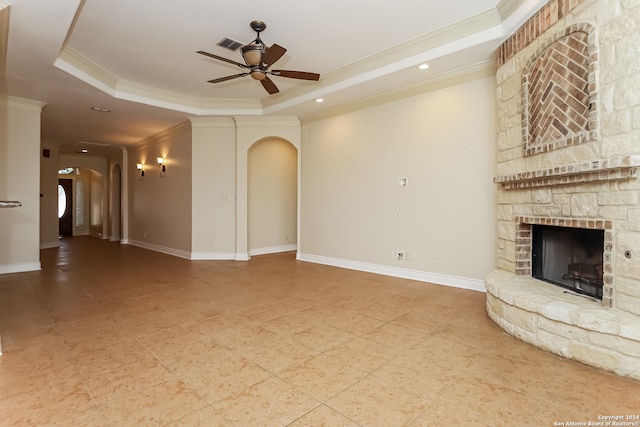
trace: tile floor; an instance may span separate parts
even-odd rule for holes
[[[64,239],[60,248],[42,251],[43,271],[24,274],[0,275],[0,316],[4,354],[0,359],[0,426],[427,426],[545,426],[598,421],[599,416],[640,414],[640,383],[562,359],[518,341],[503,333],[486,317],[482,293],[363,273],[296,261],[291,253],[260,256],[246,262],[194,262],[88,237]]]

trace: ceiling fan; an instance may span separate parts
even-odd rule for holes
[[[317,81],[319,80],[320,75],[316,73],[286,70],[269,70],[269,67],[282,57],[287,50],[281,46],[274,44],[268,48],[260,38],[260,33],[266,29],[266,24],[261,21],[253,21],[249,24],[256,33],[256,39],[250,43],[242,46],[241,51],[245,64],[238,62],[210,53],[203,51],[197,51],[197,53],[222,61],[232,64],[247,70],[242,73],[219,78],[207,81],[210,83],[217,83],[249,75],[254,79],[260,81],[262,85],[269,94],[274,94],[280,91],[268,75],[297,79]]]

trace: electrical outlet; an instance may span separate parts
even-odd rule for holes
[[[440,265],[441,263],[441,256],[438,254],[434,256],[434,262],[436,265]]]
[[[399,252],[396,252],[396,259],[399,261],[403,261],[405,258],[405,252],[401,251],[397,251]]]

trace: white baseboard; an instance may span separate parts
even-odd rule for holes
[[[192,252],[190,260],[235,260],[235,256],[236,256],[235,252],[224,253],[210,252],[212,253],[198,252]]]
[[[0,274],[5,274],[18,273],[25,272],[38,271],[42,269],[40,262],[35,262],[33,263],[16,264],[8,265],[3,265],[5,266],[0,265]]]
[[[40,250],[45,249],[56,248],[60,246],[59,240],[54,242],[41,243],[40,245]]]
[[[134,240],[128,240],[127,244],[158,252],[166,254],[175,256],[186,259],[191,259],[191,253],[185,251],[153,244],[147,242],[143,242]]]
[[[354,270],[390,276],[430,283],[452,287],[472,290],[482,292],[486,292],[485,281],[481,280],[465,278],[421,271],[360,262],[322,256],[300,253],[296,254],[298,260],[337,267]]]
[[[253,249],[249,249],[249,256],[256,256],[268,254],[287,252],[293,251],[297,250],[297,244],[291,244],[289,245],[284,245],[269,247]]]
[[[235,253],[234,258],[234,260],[239,261],[246,261],[250,260],[250,258],[249,253]]]

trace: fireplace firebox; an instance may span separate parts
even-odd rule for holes
[[[532,277],[569,289],[578,293],[601,299],[603,294],[603,270],[604,230],[538,225],[534,225],[532,231]]]

